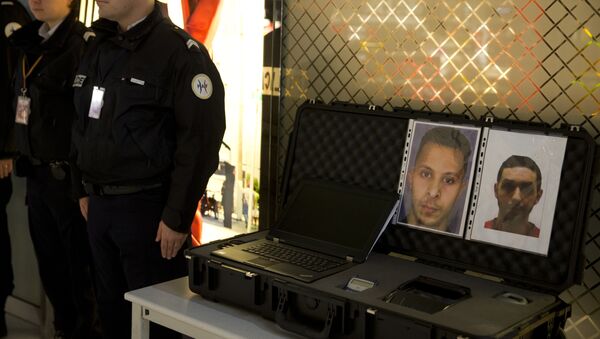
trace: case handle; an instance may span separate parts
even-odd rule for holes
[[[276,322],[281,328],[310,338],[325,339],[329,337],[333,323],[333,319],[336,314],[336,309],[335,305],[329,304],[326,318],[322,329],[312,328],[306,325],[299,323],[293,319],[292,313],[289,307],[288,302],[287,292],[280,291],[279,296],[279,300],[275,317]]]

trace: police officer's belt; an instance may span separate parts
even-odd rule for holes
[[[59,161],[53,160],[47,161],[41,160],[31,157],[26,158],[31,166],[37,167],[42,166],[48,166],[53,177],[57,180],[61,181],[65,179],[69,164],[67,161]]]
[[[45,166],[43,165],[56,166],[68,165],[70,164],[66,161],[62,161],[54,160],[46,161],[38,159],[32,157],[28,157],[30,163],[34,166]]]
[[[100,195],[98,196],[107,195],[120,195],[131,194],[140,192],[160,187],[162,186],[162,183],[151,184],[143,185],[103,185],[88,183],[84,183],[84,187],[87,194]]]

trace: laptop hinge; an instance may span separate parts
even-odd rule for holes
[[[346,256],[346,261],[350,262],[354,262],[354,258],[351,256]]]
[[[272,240],[276,243],[279,243],[280,241],[280,239],[276,237],[275,236]]]

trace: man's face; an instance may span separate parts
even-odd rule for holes
[[[443,230],[447,229],[454,203],[464,186],[463,179],[464,173],[463,166],[465,158],[459,150],[433,143],[424,145],[416,161],[415,167],[408,173],[408,180],[412,193],[412,204],[409,214],[409,221],[418,225]]]
[[[54,22],[63,18],[69,14],[70,10],[69,5],[70,7],[71,0],[29,0],[28,3],[31,10],[33,14],[36,19],[45,22]]]
[[[137,0],[96,0],[99,10],[99,15],[100,17],[114,21],[118,21],[127,16],[131,10],[136,4]]]
[[[506,168],[502,170],[500,181],[494,185],[495,195],[498,201],[499,209],[499,215],[505,222],[509,222],[513,220],[527,220],[531,211],[541,198],[542,190],[537,187],[536,179],[536,173],[530,169],[525,167],[514,167],[512,168]]]

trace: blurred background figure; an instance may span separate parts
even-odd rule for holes
[[[232,228],[232,222],[233,204],[234,200],[233,197],[234,193],[235,175],[235,167],[226,161],[222,164],[224,165],[225,179],[223,182],[221,193],[222,197],[222,204],[224,216],[223,226],[228,228]]]

